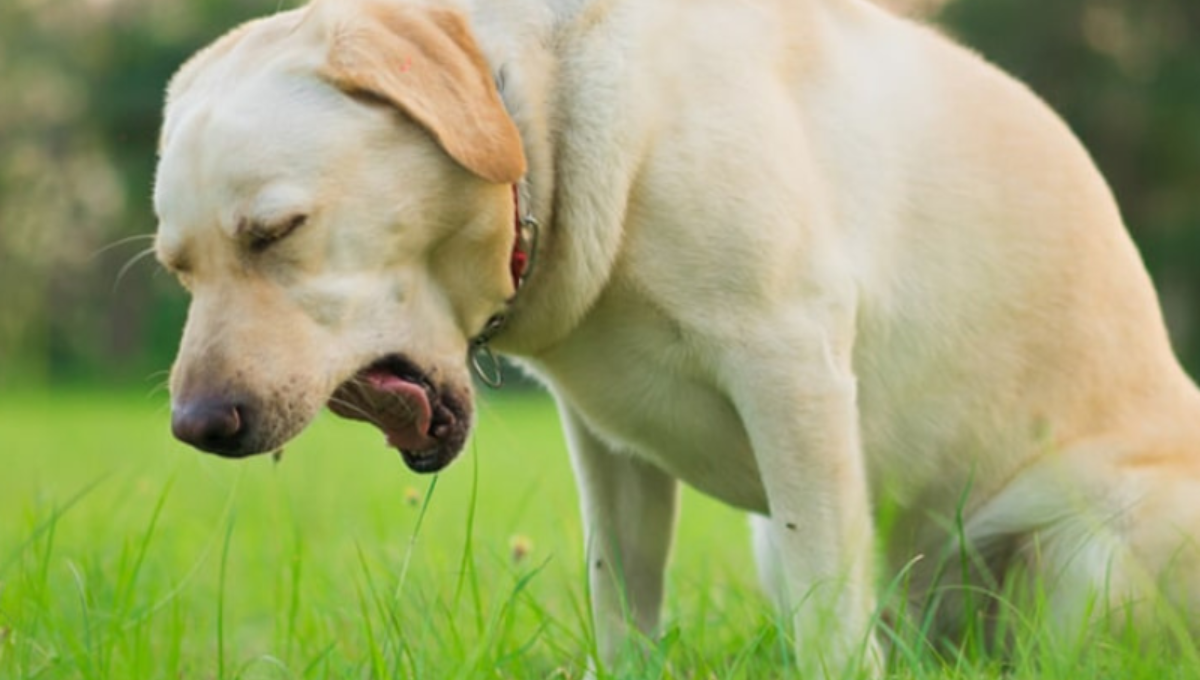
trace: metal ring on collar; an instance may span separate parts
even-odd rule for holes
[[[487,386],[497,390],[503,386],[503,366],[499,358],[487,343],[472,343],[469,351],[471,368],[477,377]]]

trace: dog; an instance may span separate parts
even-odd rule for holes
[[[1153,619],[1155,595],[1197,612],[1200,394],[1172,353],[1155,292],[1103,179],[1068,128],[1029,90],[951,40],[862,0],[655,0],[319,0],[236,28],[185,63],[168,87],[155,187],[158,259],[191,291],[190,309],[170,381],[173,433],[198,449],[235,457],[276,450],[324,408],[377,426],[417,473],[441,470],[461,451],[473,420],[470,356],[510,355],[543,380],[557,400],[580,491],[599,663],[613,664],[658,624],[680,482],[751,514],[762,581],[793,624],[798,663],[815,677],[881,673],[876,580],[905,572],[915,602],[966,578],[1020,580],[1042,590],[1054,630],[1073,635],[1114,609],[1139,626]],[[944,600],[937,610],[938,630],[960,630],[964,616]],[[875,512],[890,513],[884,555],[876,554]],[[965,551],[972,555],[967,573],[935,566]]]

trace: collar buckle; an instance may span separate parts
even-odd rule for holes
[[[531,213],[527,213],[517,221],[517,238],[513,254],[515,296],[535,266],[541,224]],[[521,261],[520,269],[516,271],[516,262]]]

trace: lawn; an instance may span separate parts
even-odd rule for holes
[[[274,462],[269,456],[234,462],[196,453],[170,439],[165,396],[95,391],[0,394],[0,678],[191,679],[264,678],[583,678],[592,646],[576,496],[565,449],[549,399],[534,393],[491,394],[480,406],[479,429],[461,459],[436,478],[413,475],[370,427],[323,416]],[[671,573],[663,638],[634,675],[639,678],[791,678],[788,644],[756,586],[744,517],[692,493],[686,494]],[[921,643],[903,639],[893,646],[892,674],[899,678],[1198,678],[1194,654],[1156,654],[1159,644],[1090,643],[1048,653],[1032,628],[1003,659],[967,652],[935,656]]]
[[[235,462],[197,453],[171,440],[165,396],[86,391],[0,395],[0,678],[408,678],[581,676],[591,642],[577,502],[567,456],[550,400],[539,394],[507,393],[481,403],[479,429],[462,457],[436,478],[412,474],[372,428],[324,416],[287,448],[279,463],[266,456]],[[744,517],[705,499],[688,495],[674,563],[668,629],[689,676],[710,667],[721,675],[739,661],[727,658],[773,629],[771,615],[756,591]]]

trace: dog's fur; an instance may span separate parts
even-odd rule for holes
[[[415,469],[438,469],[461,449],[470,417],[469,342],[498,311],[509,319],[492,344],[541,376],[557,398],[579,481],[601,655],[616,658],[631,627],[652,633],[657,621],[680,481],[753,514],[765,584],[795,616],[799,659],[831,676],[858,662],[876,667],[873,506],[889,509],[888,575],[922,554],[909,573],[914,594],[960,578],[938,575],[942,558],[968,551],[980,579],[1019,574],[1046,593],[1054,622],[1071,633],[1110,606],[1130,606],[1134,622],[1152,618],[1150,599],[1165,584],[1176,603],[1196,609],[1200,496],[1200,395],[1173,357],[1153,289],[1104,182],[1067,128],[1028,90],[941,36],[859,0],[317,0],[315,4],[239,27],[188,62],[170,85],[155,195],[160,259],[192,290],[193,302],[171,383],[177,435],[230,456],[273,450],[298,433],[326,402],[426,447],[405,454]],[[508,270],[514,235],[512,185],[524,177],[527,209],[542,221],[535,267],[518,292]],[[943,606],[943,629],[956,628],[955,607]]]

